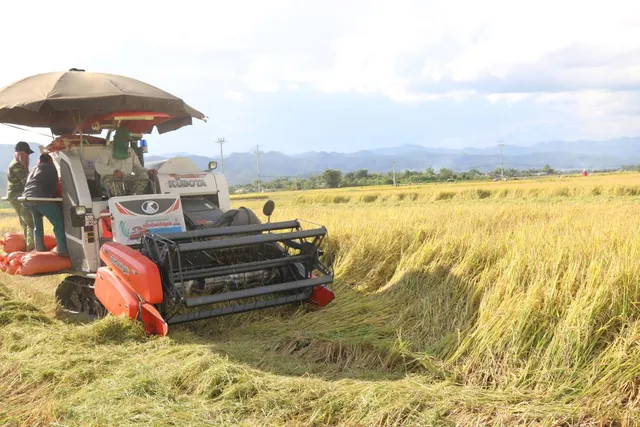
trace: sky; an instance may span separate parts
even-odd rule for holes
[[[226,137],[225,152],[248,152],[260,143],[260,150],[293,153],[309,151],[347,152],[408,144],[453,148],[493,146],[498,139],[517,146],[552,140],[604,139],[640,135],[640,5],[631,1],[517,0],[404,0],[382,1],[349,0],[153,1],[111,1],[107,3],[68,0],[58,2],[35,0],[3,4],[3,30],[5,35],[0,70],[0,87],[33,74],[77,68],[126,75],[152,84],[180,97],[210,119],[165,135],[147,136],[151,154],[183,152],[212,156],[220,152],[215,140]],[[18,140],[47,143],[46,137],[0,126],[0,143],[14,144]]]

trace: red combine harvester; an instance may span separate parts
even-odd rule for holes
[[[327,238],[327,231],[322,225],[306,229],[300,220],[262,223],[255,213],[245,208],[231,209],[227,180],[215,171],[217,162],[210,162],[207,170],[202,170],[187,158],[177,157],[153,164],[157,174],[149,176],[146,194],[112,197],[102,189],[95,168],[97,155],[109,142],[114,129],[125,126],[131,135],[130,144],[143,164],[146,142],[141,138],[156,128],[161,132],[171,131],[191,123],[192,116],[204,120],[203,115],[176,98],[151,86],[124,77],[73,70],[59,75],[57,93],[66,88],[66,98],[44,100],[39,104],[29,98],[36,76],[0,89],[0,123],[52,128],[59,136],[43,150],[52,154],[61,178],[63,196],[58,199],[22,199],[24,203],[52,202],[61,203],[72,270],[53,274],[69,274],[58,287],[56,295],[64,309],[97,317],[110,313],[140,320],[148,333],[166,335],[169,325],[282,305],[306,303],[323,307],[334,299],[334,294],[327,286],[333,281],[333,272],[321,249]],[[118,79],[120,92],[107,99],[86,82]],[[269,218],[274,210],[273,201],[267,201],[262,213]],[[26,99],[21,104],[15,102],[23,91]],[[112,97],[122,96],[119,102]]]

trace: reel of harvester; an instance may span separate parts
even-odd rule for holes
[[[327,305],[334,297],[332,292],[325,286],[333,281],[333,270],[321,261],[322,252],[320,247],[328,232],[324,227],[304,230],[298,220],[280,222],[194,230],[190,231],[143,236],[141,252],[159,267],[164,297],[159,312],[169,325],[299,302],[307,302],[319,306]]]

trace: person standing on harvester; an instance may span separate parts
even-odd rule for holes
[[[59,256],[68,257],[68,252],[64,226],[64,221],[61,208],[56,202],[25,202],[33,218],[35,247],[37,252],[47,252],[44,239],[43,217],[47,218],[53,226]],[[50,155],[45,153],[41,155],[37,166],[30,172],[22,195],[26,198],[47,198],[52,199],[57,197],[58,193],[58,175],[57,170]]]
[[[16,199],[21,196],[25,188],[29,171],[29,157],[33,152],[28,143],[21,141],[16,144],[14,158],[9,165],[7,177],[8,181],[7,186],[7,198],[16,212],[25,237],[26,251],[32,251],[34,248],[33,238],[34,234],[32,216],[27,208],[22,205],[23,204]]]
[[[95,167],[96,171],[100,176],[101,185],[108,190],[109,196],[119,196],[145,194],[149,181],[149,173],[155,175],[157,171],[153,170],[147,171],[141,164],[139,158],[129,144],[130,136],[130,132],[125,127],[119,127],[116,130],[111,146],[104,147],[100,152],[95,163]]]

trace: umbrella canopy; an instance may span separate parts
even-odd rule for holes
[[[72,69],[67,72],[55,72],[36,75],[11,84],[0,89],[0,123],[7,123],[32,127],[48,127],[56,134],[71,133],[83,122],[95,116],[117,112],[136,111],[149,111],[168,114],[172,118],[156,126],[159,132],[164,133],[192,124],[192,118],[206,120],[204,114],[186,104],[183,100],[149,84],[123,76],[103,73],[86,72],[82,70]]]

